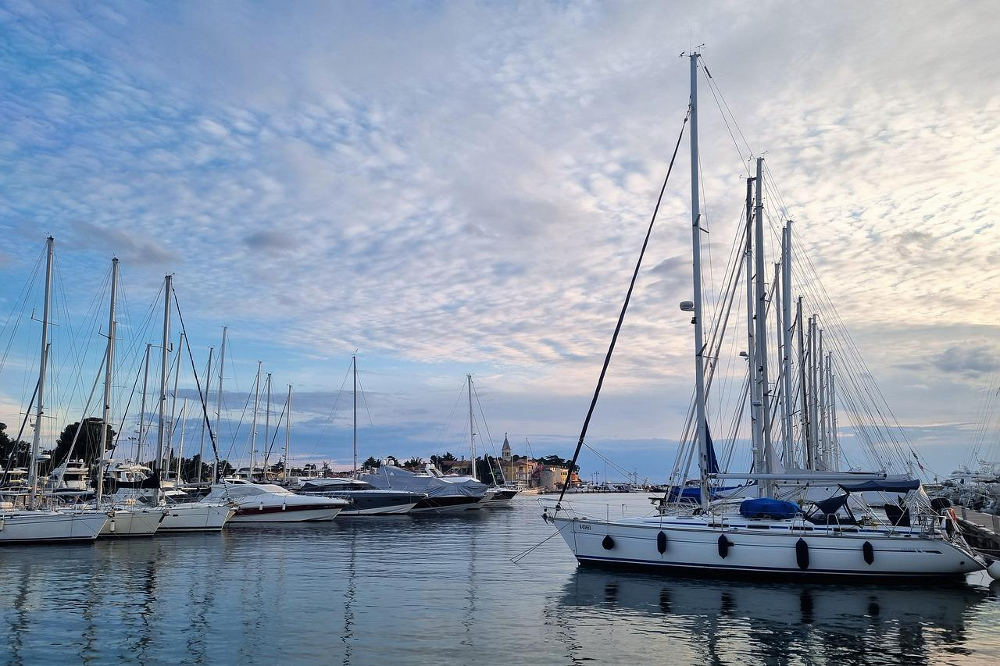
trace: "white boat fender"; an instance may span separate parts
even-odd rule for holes
[[[657,536],[657,548],[658,552],[662,555],[664,554],[667,548],[667,535],[662,531],[660,531]]]
[[[796,543],[795,547],[797,564],[801,570],[806,570],[809,565],[809,553],[808,544],[801,537]]]
[[[872,545],[868,540],[863,545],[863,556],[866,563],[870,565],[874,562],[874,549]]]
[[[613,549],[615,544],[613,539],[610,535],[606,535],[602,541],[602,546],[605,550],[609,550]]]
[[[718,542],[718,553],[724,560],[727,556],[730,548],[736,544],[727,539],[726,535],[720,535]]]
[[[987,572],[992,579],[996,580],[1000,580],[1000,560],[993,560],[987,567]]]

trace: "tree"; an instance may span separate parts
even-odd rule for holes
[[[538,459],[538,462],[548,466],[568,468],[570,467],[571,460],[562,458],[560,456],[552,454]],[[571,471],[578,472],[580,469],[580,465],[575,465]]]
[[[368,469],[378,469],[381,465],[381,461],[371,456],[367,459],[366,459],[362,465],[363,468]]]
[[[88,467],[94,464],[98,457],[100,445],[102,428],[107,428],[107,442],[114,442],[115,432],[110,425],[106,426],[101,418],[91,417],[65,427],[56,442],[56,448],[52,451],[50,464],[52,470],[64,462],[70,454],[71,447],[73,447],[72,456],[83,460]],[[76,438],[75,446],[72,444]]]
[[[440,459],[446,461],[453,461],[458,459],[449,451],[444,454]]]
[[[6,468],[9,460],[10,467],[18,467],[27,466],[30,455],[30,444],[22,440],[15,442],[6,432],[7,425],[0,422],[0,468]]]
[[[415,470],[421,468],[424,464],[423,459],[419,457],[413,457],[406,461],[403,466],[408,469]]]

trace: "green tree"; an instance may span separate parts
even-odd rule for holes
[[[6,432],[7,425],[0,422],[0,468],[15,467],[20,467],[27,466],[30,455],[30,444],[22,440],[15,442]]]
[[[363,468],[368,469],[378,469],[381,465],[381,461],[371,456],[367,459],[366,459],[362,465]]]
[[[423,459],[419,457],[413,457],[406,461],[403,466],[408,469],[416,470],[423,467],[424,463]]]
[[[50,465],[51,469],[58,467],[66,460],[70,453],[70,448],[73,447],[72,455],[74,459],[78,458],[83,460],[88,467],[94,464],[98,457],[100,445],[102,428],[107,428],[107,442],[114,442],[115,432],[110,425],[106,426],[101,418],[91,417],[79,422],[74,423],[65,427],[57,440],[55,449],[52,451]],[[77,443],[73,446],[74,437]]]

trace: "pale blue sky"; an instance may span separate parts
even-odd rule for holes
[[[1,228],[0,305],[13,312],[48,232],[56,236],[67,317],[55,334],[61,369],[50,409],[76,419],[97,368],[98,337],[85,334],[92,309],[113,252],[119,255],[135,333],[125,348],[157,339],[139,325],[166,272],[173,273],[200,367],[228,324],[235,375],[228,388],[248,390],[258,358],[274,376],[276,395],[296,385],[296,447],[302,456],[349,462],[349,416],[341,399],[331,425],[329,413],[354,349],[359,349],[373,428],[363,411],[362,454],[426,455],[462,446],[462,412],[448,418],[466,372],[475,372],[493,439],[531,437],[538,452],[571,452],[687,99],[687,69],[677,54],[702,41],[708,64],[752,149],[765,154],[803,244],[914,446],[941,472],[963,457],[989,370],[996,362],[997,197],[1000,108],[1000,10],[992,3],[639,3],[235,3],[5,3],[0,6],[0,124]],[[683,153],[591,435],[599,449],[654,478],[666,476],[690,393],[689,328],[675,304],[688,296],[687,158]],[[709,284],[718,285],[741,208],[743,166],[711,96],[704,90],[702,131],[705,196],[711,229]],[[3,419],[15,423],[34,359],[37,325],[23,324],[0,374]],[[136,376],[129,356],[119,379],[122,406]],[[604,470],[591,456],[583,471]],[[91,355],[72,354],[88,339]]]

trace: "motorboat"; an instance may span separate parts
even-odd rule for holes
[[[427,496],[411,508],[411,513],[452,513],[481,508],[488,489],[486,485],[467,477],[449,477],[441,475],[433,466],[427,465],[423,473],[416,473],[393,465],[382,464],[376,473],[358,475],[360,479],[375,488],[387,490],[400,490]]]
[[[350,504],[346,499],[331,497],[300,495],[274,484],[254,483],[244,479],[228,478],[221,483],[213,484],[210,493],[197,504],[231,502],[236,506],[236,513],[231,519],[232,523],[331,521]]]
[[[340,512],[341,516],[382,515],[395,515],[409,513],[419,502],[428,496],[424,493],[418,493],[405,490],[377,489],[367,482],[352,478],[314,478],[309,480],[303,479],[297,492],[301,495],[339,498],[351,502]]]

